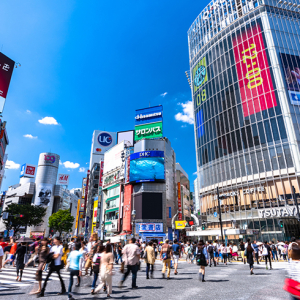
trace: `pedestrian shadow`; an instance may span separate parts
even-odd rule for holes
[[[161,289],[164,287],[158,286],[153,287],[155,286],[145,286],[143,287],[139,287],[138,290],[147,289]]]
[[[268,273],[254,273],[253,275],[257,276],[258,275],[269,276],[272,274]],[[249,276],[250,276],[250,275],[249,274]]]
[[[143,297],[141,296],[128,296],[114,297],[112,293],[111,296],[111,298],[114,299],[135,299]],[[87,297],[86,299],[86,297],[83,299],[92,300],[99,299],[99,295],[98,294],[96,299],[96,297]]]
[[[206,282],[226,282],[230,280],[225,280],[219,279],[221,280],[206,280]]]
[[[176,278],[173,277],[169,279],[172,280],[181,280],[194,279],[192,277],[184,278]],[[191,273],[194,274],[195,276],[195,273]]]
[[[10,296],[15,295],[19,295],[23,294],[23,295],[27,293],[23,292],[25,293],[12,293],[14,294],[10,293],[12,294],[4,293],[1,292],[1,297],[4,296]]]

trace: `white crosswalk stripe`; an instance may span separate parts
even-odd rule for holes
[[[36,282],[35,278],[37,269],[27,268],[23,271],[22,282],[16,281],[17,274],[16,273],[16,269],[11,267],[8,268],[4,268],[0,273],[0,292],[3,290],[8,290],[9,288],[16,287],[25,287],[30,285]],[[69,273],[63,270],[61,273],[61,275],[64,280],[69,279]],[[54,272],[49,279],[50,280],[59,281],[58,275]],[[43,272],[43,282],[47,275],[47,272]]]

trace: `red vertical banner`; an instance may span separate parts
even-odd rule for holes
[[[102,188],[103,174],[104,163],[102,160],[100,164],[99,180],[99,188],[103,189]]]
[[[181,186],[180,182],[177,183],[178,189],[178,209],[179,213],[178,216],[178,220],[181,221],[182,219],[182,208],[181,193]]]
[[[272,79],[267,58],[266,49],[263,38],[260,25],[258,24],[252,26],[245,31],[233,38],[234,53],[239,84],[244,117],[248,116],[261,111],[277,106]]]
[[[131,206],[132,208],[131,201],[133,189],[133,186],[129,184],[126,184],[124,188],[124,194],[123,213],[123,231],[131,232]]]

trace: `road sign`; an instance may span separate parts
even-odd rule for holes
[[[218,216],[217,212],[214,212],[214,217],[217,217]]]

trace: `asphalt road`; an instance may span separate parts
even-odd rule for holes
[[[145,268],[145,264],[143,263],[137,279],[138,290],[131,290],[131,274],[126,281],[122,290],[117,287],[121,277],[119,270],[119,266],[114,266],[115,274],[113,277],[113,288],[112,299],[146,299],[163,300],[170,299],[174,300],[195,299],[211,299],[215,300],[228,299],[262,299],[264,300],[289,299],[289,296],[282,288],[285,277],[287,263],[281,262],[277,263],[273,263],[273,270],[266,270],[264,264],[256,265],[254,271],[255,275],[250,275],[249,265],[240,263],[230,263],[226,266],[222,264],[216,267],[206,267],[205,283],[198,280],[198,266],[189,264],[185,262],[179,262],[179,273],[176,277],[171,270],[171,280],[162,279],[161,272],[161,263],[156,261],[155,268],[154,279],[146,280]],[[23,300],[36,299],[36,296],[27,294],[32,290],[34,284],[34,277],[35,269],[31,268],[26,269],[23,283],[18,283],[15,281],[16,275],[14,268],[10,267],[0,273],[0,299],[21,299]],[[82,286],[77,288],[73,286],[73,295],[75,299],[93,299],[106,298],[106,294],[102,292],[97,295],[90,295],[90,286],[92,282],[92,277],[84,276]],[[56,300],[67,299],[67,294],[58,297],[56,293],[60,291],[60,284],[57,277],[54,276],[47,286],[45,297],[40,299],[51,300]],[[67,272],[63,272],[63,277],[67,288],[69,281]]]

